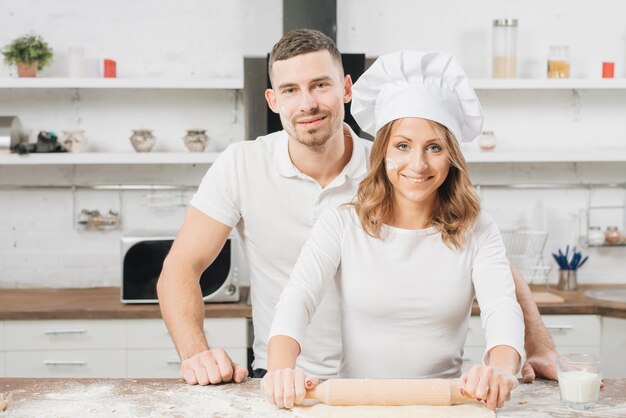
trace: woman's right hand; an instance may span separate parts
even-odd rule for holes
[[[311,389],[318,384],[318,378],[314,376],[310,376],[306,377],[303,371],[299,369],[284,368],[267,372],[261,381],[261,387],[264,392],[266,400],[280,408],[292,409],[294,405],[298,405],[303,403],[307,389]]]

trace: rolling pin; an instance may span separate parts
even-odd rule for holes
[[[329,379],[307,391],[306,398],[317,400],[331,406],[345,406],[368,405],[390,406],[421,405],[446,406],[455,404],[467,399],[474,399],[460,393],[455,380],[439,379]]]

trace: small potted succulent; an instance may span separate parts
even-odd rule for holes
[[[40,35],[30,34],[17,38],[3,48],[4,62],[8,65],[12,65],[16,63],[19,77],[36,77],[37,70],[41,70],[52,62],[53,55],[53,51]]]

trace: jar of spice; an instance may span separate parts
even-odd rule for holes
[[[619,244],[621,241],[621,234],[619,230],[616,226],[608,226],[605,232],[605,242],[608,244],[612,245]]]
[[[569,46],[565,45],[561,45],[559,46],[550,46],[549,49],[548,61],[547,76],[549,78],[570,78]]]
[[[588,230],[587,237],[587,241],[589,245],[595,245],[593,246],[603,245],[605,241],[605,234],[604,234],[599,226],[591,226]]]

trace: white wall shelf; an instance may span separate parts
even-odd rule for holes
[[[219,155],[219,152],[208,153],[172,152],[126,153],[109,153],[88,152],[84,153],[59,153],[18,155],[14,154],[0,154],[0,166],[17,165],[72,165],[101,164],[105,165],[128,164],[212,164]],[[616,148],[593,152],[583,149],[544,149],[540,150],[524,149],[498,149],[491,151],[482,151],[471,148],[464,148],[463,153],[468,163],[537,163],[598,162],[626,162],[626,148]]]
[[[595,90],[626,89],[626,79],[474,79],[469,81],[473,88],[477,90],[563,90],[567,89],[576,90]]]
[[[122,89],[243,89],[243,79],[237,78],[223,78],[201,79],[179,78],[147,79],[100,78],[0,78],[0,89],[19,89],[23,88],[30,89]],[[593,90],[626,89],[626,79],[474,79],[469,82],[476,90],[557,90],[570,89]]]
[[[591,151],[588,149],[564,149],[556,148],[552,149],[548,148],[538,149],[507,149],[497,148],[491,151],[482,151],[478,149],[470,148],[462,148],[465,159],[469,163],[560,163],[575,162],[626,162],[626,148],[617,148]]]
[[[192,153],[188,152],[176,153],[162,152],[140,153],[100,153],[92,152],[90,153],[63,153],[35,154],[22,155],[12,154],[0,154],[0,166],[15,165],[74,165],[99,164],[103,165],[126,164],[212,164],[219,155],[219,153]]]
[[[0,89],[243,89],[243,79],[235,78],[193,79],[187,78],[141,79],[108,78],[0,78]]]

